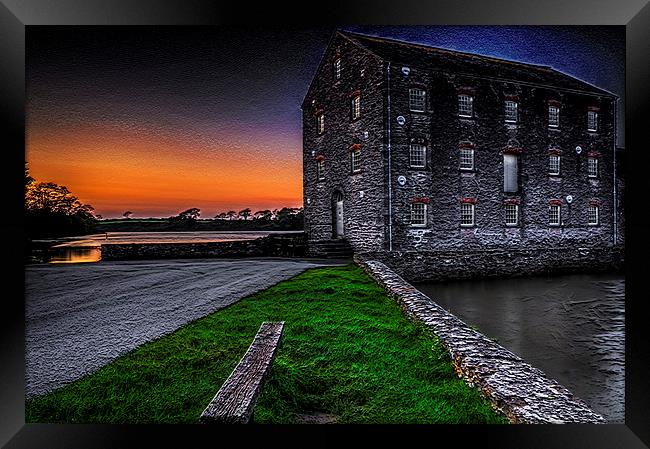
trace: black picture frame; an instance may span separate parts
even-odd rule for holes
[[[576,0],[564,3],[547,0],[505,0],[495,3],[478,0],[423,2],[409,0],[396,2],[338,2],[319,9],[317,16],[313,5],[305,3],[300,8],[268,1],[260,8],[246,3],[203,0],[2,0],[0,7],[0,64],[4,170],[1,180],[5,199],[5,213],[0,223],[5,240],[4,294],[2,300],[0,354],[0,443],[9,448],[36,447],[50,448],[160,446],[193,447],[200,445],[233,444],[230,438],[237,438],[240,445],[250,442],[286,444],[295,439],[301,445],[332,442],[340,438],[360,437],[369,445],[393,436],[410,443],[422,439],[437,443],[448,437],[455,445],[468,443],[478,447],[523,448],[647,448],[650,444],[650,420],[648,413],[650,383],[646,375],[649,351],[644,301],[648,296],[645,285],[648,225],[636,205],[644,204],[648,185],[648,149],[642,132],[648,123],[648,82],[650,75],[650,6],[646,0]],[[622,25],[626,27],[626,156],[625,160],[626,188],[626,414],[625,425],[434,426],[256,426],[255,430],[191,425],[157,426],[24,424],[24,335],[23,188],[25,117],[25,25],[135,25],[207,25],[251,25],[255,23],[305,25],[360,23],[369,24],[435,24]]]

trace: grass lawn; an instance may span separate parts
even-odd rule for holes
[[[26,405],[26,422],[109,423],[197,423],[201,413],[246,351],[262,321],[285,321],[284,338],[271,372],[255,408],[254,421],[261,423],[292,423],[296,414],[323,413],[334,415],[338,423],[506,423],[505,419],[492,410],[487,400],[455,376],[449,357],[440,342],[423,327],[407,320],[397,306],[374,281],[355,265],[312,269],[199,320],[190,323],[172,333],[137,348],[94,373],[44,396],[28,401]]]

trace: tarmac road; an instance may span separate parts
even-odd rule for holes
[[[26,354],[26,397],[30,398],[41,395],[91,373],[121,355],[146,342],[171,332],[188,322],[200,318],[312,267],[340,264],[335,261],[284,259],[185,259],[172,260],[103,262],[90,264],[28,266],[25,271]]]

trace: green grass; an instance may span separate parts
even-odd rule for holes
[[[357,266],[312,269],[206,317],[186,325],[175,332],[143,345],[92,374],[47,395],[28,401],[26,408],[26,422],[109,423],[196,423],[202,411],[234,368],[250,344],[262,321],[285,321],[284,338],[271,372],[255,408],[254,421],[261,423],[292,423],[297,413],[321,412],[335,415],[339,423],[506,423],[478,392],[456,377],[449,357],[437,338],[424,328],[407,320],[391,298]]]

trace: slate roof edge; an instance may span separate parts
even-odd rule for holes
[[[620,98],[618,95],[590,83],[574,76],[561,71],[550,66],[521,62],[473,53],[464,52],[405,41],[369,35],[342,30],[337,30],[333,35],[340,34],[359,47],[371,53],[380,59],[388,62],[387,58],[377,54],[353,38],[355,37],[389,43],[421,48],[429,51],[488,60],[494,62],[521,66],[524,68],[531,68],[547,70],[583,83],[595,90],[593,91],[567,88],[549,84],[525,82],[512,78],[500,78],[481,76],[466,73],[452,72],[458,74],[472,78],[487,79],[501,81],[512,82],[524,85],[534,86],[574,93],[596,96],[609,96],[616,99]],[[453,73],[440,70],[437,72],[448,73]]]

